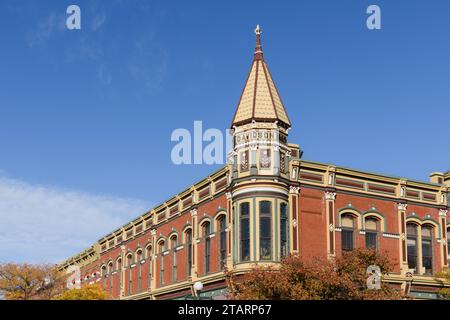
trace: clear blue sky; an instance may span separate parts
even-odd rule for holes
[[[144,210],[167,199],[221,166],[176,166],[170,161],[171,133],[176,128],[192,128],[194,120],[203,120],[203,127],[226,129],[229,125],[251,63],[254,46],[254,27],[258,23],[262,26],[265,57],[293,124],[289,140],[301,144],[305,159],[426,181],[430,172],[450,170],[449,126],[450,110],[450,46],[449,1],[314,0],[304,1],[188,1],[1,0],[0,7],[0,173],[4,180],[3,196],[11,203],[0,214],[4,217],[20,204],[20,196],[5,197],[21,185],[31,199],[40,189],[54,196],[77,193],[83,199],[103,196],[114,202],[126,199],[127,216],[117,212],[118,224],[142,213],[134,209]],[[86,242],[74,244],[48,255],[48,259],[56,259],[72,253],[111,230],[99,227],[86,236]],[[69,4],[78,4],[82,11],[82,31],[65,30],[66,9]],[[366,8],[371,4],[380,5],[382,12],[382,31],[369,31],[366,26]],[[71,223],[75,211],[68,213],[66,206],[52,200],[51,207]],[[33,204],[30,209],[19,210],[15,217],[26,211],[23,223],[33,225]],[[12,251],[0,250],[0,259],[14,259]],[[36,259],[24,252],[19,259]],[[41,222],[45,221],[45,207],[42,211]]]

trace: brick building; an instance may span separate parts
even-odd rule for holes
[[[77,264],[82,269],[82,283],[101,283],[114,299],[167,299],[182,298],[192,294],[194,282],[201,281],[204,285],[203,295],[219,298],[224,296],[224,267],[237,273],[244,273],[253,267],[255,263],[276,264],[289,253],[298,254],[305,259],[318,256],[332,258],[355,248],[373,248],[387,253],[395,264],[395,271],[386,280],[420,298],[433,298],[438,284],[432,275],[449,264],[450,230],[447,214],[450,203],[450,173],[431,173],[429,183],[349,169],[333,165],[301,160],[302,152],[298,145],[287,142],[291,123],[263,55],[259,26],[256,30],[256,47],[251,68],[232,121],[233,147],[226,166],[120,228],[103,237],[88,249],[61,264],[62,270]]]

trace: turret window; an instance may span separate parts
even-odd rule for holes
[[[271,202],[267,201],[260,201],[259,206],[260,231],[259,229],[260,235],[260,260],[271,260],[272,247],[271,249],[272,236],[271,238],[272,230],[271,224],[272,218],[272,213]]]
[[[269,169],[271,166],[271,154],[270,149],[261,149],[260,160],[260,168],[263,169]]]
[[[250,240],[249,217],[249,203],[245,202],[240,204],[240,261],[250,261]]]
[[[280,254],[282,258],[287,256],[288,254],[288,219],[287,204],[285,203],[281,203],[280,206]]]

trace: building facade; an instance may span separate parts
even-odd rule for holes
[[[82,284],[99,283],[108,291],[112,299],[173,299],[186,297],[193,293],[193,284],[200,280],[204,285],[202,295],[215,298],[223,298],[225,293],[225,269],[238,274],[245,273],[257,264],[276,265],[288,254],[297,254],[306,260],[315,257],[333,258],[341,255],[343,251],[359,248],[370,248],[385,252],[395,264],[395,271],[384,280],[418,298],[434,298],[436,289],[441,286],[432,276],[450,263],[450,224],[447,218],[450,202],[450,173],[431,173],[429,183],[344,168],[334,165],[301,160],[302,152],[298,145],[287,142],[291,123],[264,57],[261,45],[261,29],[256,27],[256,47],[250,71],[232,121],[233,147],[229,154],[226,166],[134,220],[102,238],[87,250],[69,259],[60,265],[62,271],[73,265],[81,266]]]

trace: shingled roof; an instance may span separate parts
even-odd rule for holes
[[[288,116],[280,96],[271,75],[266,62],[265,62],[261,44],[261,30],[258,25],[255,31],[256,35],[256,45],[253,62],[232,122],[232,127],[237,126],[254,121],[263,122],[273,122],[277,121],[287,127],[291,127],[291,123]]]

